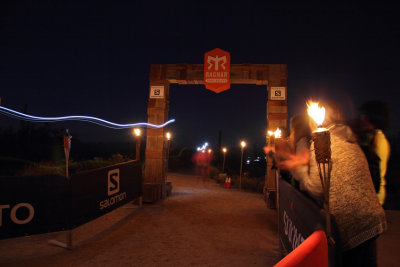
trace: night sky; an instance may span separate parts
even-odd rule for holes
[[[265,1],[156,1],[1,1],[0,6],[0,94],[3,106],[21,111],[27,103],[27,113],[39,116],[89,115],[120,123],[146,122],[150,64],[203,63],[204,53],[218,47],[231,53],[231,64],[269,64],[280,63],[288,65],[288,99],[289,117],[304,110],[307,98],[329,98],[339,102],[349,119],[356,116],[357,107],[365,101],[375,99],[388,102],[391,109],[391,124],[388,134],[393,135],[400,131],[400,115],[399,95],[400,25],[396,8],[387,4],[340,4],[330,5],[299,3],[290,5],[270,4]],[[169,117],[177,120],[170,128],[176,144],[195,147],[206,141],[215,147],[221,130],[223,145],[238,146],[241,138],[247,139],[250,146],[263,146],[266,125],[266,86],[232,85],[230,90],[217,94],[199,85],[171,85]],[[54,127],[69,128],[73,136],[88,141],[117,141],[132,138],[129,130],[114,130],[82,122],[54,123]],[[0,115],[0,127],[11,125],[18,127],[18,121]]]

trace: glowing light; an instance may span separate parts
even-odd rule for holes
[[[281,138],[282,133],[281,130],[282,129],[277,128],[277,130],[273,133],[276,139],[277,138]]]
[[[325,108],[323,107],[319,107],[319,103],[317,102],[312,102],[311,100],[307,102],[307,107],[308,107],[307,111],[309,116],[315,121],[318,126],[321,126],[323,123],[325,116]]]
[[[134,131],[134,133],[138,138],[141,134],[141,130],[138,128],[134,128],[133,133]]]
[[[212,149],[208,149],[208,150],[209,155],[212,151]]]
[[[204,150],[206,150],[208,146],[208,142],[205,142],[201,147],[197,147],[197,151]]]
[[[225,147],[223,148],[222,149],[223,153],[226,153],[227,152],[227,148]]]
[[[119,124],[95,117],[87,116],[73,116],[51,117],[42,117],[34,116],[26,114],[10,109],[0,106],[0,113],[10,117],[33,122],[53,122],[74,120],[77,121],[84,121],[100,125],[106,127],[116,129],[122,129],[136,127],[141,127],[160,128],[164,127],[169,124],[175,121],[175,119],[171,119],[163,124],[157,125],[149,123],[137,123]]]
[[[267,134],[270,136],[274,135],[274,133],[275,132],[268,130]]]
[[[166,135],[167,140],[171,140],[171,133],[169,132],[167,132]]]
[[[241,145],[242,148],[246,147],[246,145],[247,145],[245,141],[241,141],[240,145]]]

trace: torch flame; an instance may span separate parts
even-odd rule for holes
[[[274,132],[269,130],[267,131],[269,132],[267,132],[269,136],[275,135],[274,134]]]
[[[323,107],[319,107],[319,103],[317,102],[308,101],[307,105],[308,107],[307,111],[309,116],[316,122],[318,126],[321,126],[323,123],[325,116],[325,108]]]
[[[281,138],[281,131],[278,127],[277,130],[273,133],[276,139],[277,138]]]

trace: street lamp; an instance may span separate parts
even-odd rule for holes
[[[243,158],[244,148],[246,147],[246,143],[245,141],[241,141],[240,146],[241,144],[241,155],[240,170],[240,191],[241,189],[242,173],[242,168]]]
[[[169,155],[170,147],[170,143],[172,136],[170,132],[166,132],[166,135],[165,136],[167,140],[167,157],[165,177],[167,178],[167,175],[166,175],[168,171]]]
[[[222,147],[223,156],[223,160],[222,173],[224,173],[225,161],[226,157],[227,149],[225,146],[223,149]]]
[[[134,127],[133,132],[136,137],[136,160],[140,160],[140,152],[141,138],[140,140],[141,133],[141,129],[137,128],[135,128]]]

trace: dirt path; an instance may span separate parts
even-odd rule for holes
[[[0,240],[0,266],[193,266],[271,266],[279,261],[277,226],[277,212],[267,208],[260,194],[241,192],[235,189],[225,189],[213,181],[205,183],[196,180],[193,176],[178,174],[169,174],[168,179],[173,184],[173,194],[164,201],[154,204],[145,204],[140,208],[129,204],[73,231],[73,238],[76,245],[72,251],[46,244],[48,239],[65,240],[65,233],[55,233],[4,240]]]

